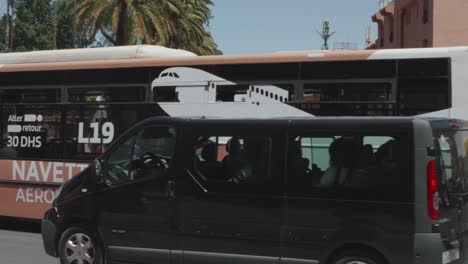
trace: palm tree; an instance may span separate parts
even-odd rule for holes
[[[206,29],[211,13],[209,6],[213,4],[210,0],[82,0],[78,2],[77,15],[77,23],[83,35],[94,36],[99,32],[114,46],[127,45],[140,43],[145,44],[157,44],[175,48],[185,48],[195,52],[204,51],[198,54],[215,54],[219,52],[215,43]],[[206,48],[199,48],[198,44],[202,45],[206,43]]]
[[[182,11],[177,17],[173,17],[171,21],[173,21],[174,29],[170,31],[174,33],[169,35],[167,46],[174,48],[186,49],[201,55],[221,54],[213,38],[206,28],[209,24],[209,20],[211,19],[211,10],[209,9],[209,5],[213,5],[211,0],[182,0],[184,4],[182,5],[184,9]]]

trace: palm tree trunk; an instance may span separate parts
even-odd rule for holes
[[[14,42],[13,44],[14,36],[13,18],[13,13],[15,8],[15,4],[14,0],[10,0],[10,8],[9,25],[9,33],[10,31],[9,38],[9,51],[13,51],[14,49]]]
[[[7,0],[6,5],[7,3],[6,15],[5,32],[5,50],[8,51],[9,51],[10,45],[10,27],[11,13],[11,9],[10,0]]]
[[[127,26],[127,13],[126,15],[127,7],[125,1],[123,1],[122,6],[119,17],[118,25],[116,33],[116,40],[115,42],[116,46],[121,46],[130,44],[129,43],[129,37],[126,26]]]
[[[72,32],[73,38],[73,47],[76,48],[77,48],[77,39],[76,35],[77,21],[77,4],[76,0],[73,0],[73,33]]]
[[[57,17],[58,11],[58,0],[55,0],[54,3],[54,16],[53,20],[54,24],[53,39],[53,49],[57,49],[57,25],[58,21]]]

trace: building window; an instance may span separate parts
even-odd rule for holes
[[[424,0],[423,5],[423,17],[422,17],[424,25],[425,24],[427,24],[429,20],[429,0]]]
[[[406,13],[406,23],[407,25],[411,24],[411,8],[409,8]]]
[[[424,39],[423,42],[423,47],[429,47],[429,43],[428,39]]]
[[[391,16],[389,16],[390,31],[389,36],[389,42],[392,43],[393,43],[394,37],[394,19],[393,15]]]

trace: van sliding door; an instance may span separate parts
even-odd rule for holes
[[[183,264],[225,263],[254,264],[264,263],[269,264],[277,263],[280,256],[280,232],[283,221],[283,200],[281,188],[281,179],[283,146],[281,132],[284,128],[238,124],[214,124],[206,127],[190,126],[191,139],[186,145],[186,151],[191,153],[186,162],[186,174],[176,180],[177,205],[175,222],[176,234],[179,247],[173,254],[183,253]]]

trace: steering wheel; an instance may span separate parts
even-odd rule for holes
[[[140,158],[146,166],[154,162],[157,167],[162,169],[163,172],[166,172],[168,168],[168,164],[164,157],[158,155],[148,151],[149,152],[145,152],[140,155]]]

